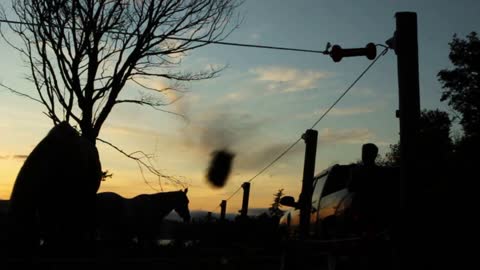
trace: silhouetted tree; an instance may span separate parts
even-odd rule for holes
[[[169,100],[166,95],[170,91],[182,91],[182,84],[186,82],[197,81],[215,77],[221,69],[212,68],[196,72],[183,72],[178,70],[183,55],[187,52],[225,38],[238,25],[232,21],[235,9],[241,3],[237,0],[168,0],[164,1],[146,0],[125,1],[115,0],[12,0],[12,9],[19,23],[9,23],[10,29],[23,40],[23,46],[17,46],[4,36],[5,41],[15,48],[24,56],[31,72],[29,79],[36,87],[37,95],[21,94],[43,104],[46,108],[46,114],[56,124],[63,120],[76,122],[81,131],[82,135],[95,144],[102,126],[114,107],[120,104],[134,104],[148,106],[164,112],[162,108],[178,99]],[[136,84],[142,89],[136,98],[133,94],[121,95],[127,83]],[[124,154],[138,161],[142,159],[126,153],[115,147]],[[158,83],[160,79],[168,80],[169,86]],[[155,169],[144,162],[150,171],[159,174]],[[7,19],[6,11],[2,9],[2,19]]]
[[[448,101],[449,106],[458,112],[458,117],[463,128],[463,136],[455,142],[455,148],[454,157],[452,161],[453,165],[445,198],[445,206],[442,210],[443,218],[445,213],[456,211],[456,207],[448,202],[455,201],[457,205],[465,205],[457,216],[468,216],[468,214],[476,210],[475,203],[472,203],[472,196],[465,196],[465,192],[472,181],[472,175],[478,174],[478,167],[480,163],[479,150],[480,152],[480,41],[476,32],[470,32],[465,39],[459,38],[455,34],[450,45],[450,52],[449,57],[454,67],[450,69],[441,70],[438,74],[439,79],[443,86],[442,101]],[[457,240],[474,234],[477,230],[469,230],[470,226],[465,226],[466,222],[461,222],[456,219],[454,220],[447,220],[446,224],[438,229],[441,231],[451,232],[444,235],[447,243],[449,248]],[[441,223],[436,221],[435,225]]]
[[[462,125],[465,136],[468,137],[473,136],[478,137],[480,134],[480,41],[476,32],[472,32],[464,39],[459,38],[455,34],[449,48],[451,49],[449,56],[450,60],[455,68],[441,70],[438,74],[439,81],[442,83],[443,89],[441,101],[447,101],[449,106],[459,113],[460,123]]]
[[[277,218],[279,218],[283,215],[284,211],[280,209],[281,207],[280,200],[283,195],[284,195],[283,190],[285,189],[279,189],[277,193],[274,194],[274,200],[269,209],[268,209],[270,216]]]
[[[381,166],[399,166],[400,162],[400,147],[399,143],[396,143],[394,144],[389,145],[389,152],[385,153],[385,155],[386,156],[377,158],[377,163]],[[357,164],[358,164],[362,161],[358,161]]]
[[[453,143],[450,136],[451,122],[448,113],[438,110],[424,110],[421,112],[419,124],[418,150],[419,156],[418,158],[422,166],[427,166],[429,167],[436,166],[447,161],[451,156],[453,148]],[[388,152],[380,163],[384,165],[398,166],[400,162],[400,152],[399,143],[390,145],[390,152]]]
[[[455,143],[455,150],[454,161],[458,178],[466,179],[470,174],[475,173],[479,160],[478,153],[480,150],[480,41],[476,32],[471,32],[464,40],[454,35],[450,47],[450,51],[449,57],[455,68],[442,70],[438,74],[439,79],[443,86],[442,101],[447,101],[452,108],[460,114],[457,115],[463,128],[463,136],[458,139]]]

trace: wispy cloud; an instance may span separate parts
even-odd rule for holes
[[[373,106],[367,106],[365,107],[361,107],[339,108],[334,108],[328,112],[328,116],[333,117],[337,117],[352,116],[356,115],[372,113],[376,111],[377,111],[377,107]],[[324,114],[327,110],[328,109],[322,109],[315,111],[312,113],[306,113],[296,114],[294,117],[298,119],[307,119],[315,117],[318,117]]]
[[[187,106],[185,102],[180,102],[185,96],[185,85],[181,82],[166,79],[162,78],[144,78],[140,77],[135,79],[135,83],[141,88],[139,95],[135,99],[149,102],[153,104],[159,104],[158,108],[162,110],[169,111],[182,115],[184,115],[187,111]]]
[[[181,46],[181,41],[177,40],[166,40],[160,44],[161,49],[166,50],[170,50],[175,49]],[[187,54],[184,52],[179,52],[175,53],[172,53],[168,55],[171,58],[175,59],[176,60],[174,61],[179,63]]]
[[[0,155],[0,160],[21,160],[19,161],[25,160],[28,156],[29,155],[19,154],[15,154],[13,155]]]
[[[334,108],[328,112],[332,116],[349,116],[362,114],[375,112],[375,108],[373,107],[353,107],[349,108]],[[327,110],[328,109],[325,109],[314,112],[315,115],[323,115]]]
[[[15,154],[17,155],[13,155],[12,158],[12,159],[21,160],[25,160],[28,156],[29,155]]]
[[[162,136],[164,135],[155,130],[146,128],[121,125],[106,125],[105,127],[105,131],[109,132],[108,131],[119,134],[132,135],[139,135],[153,137],[158,136]]]
[[[240,91],[236,92],[232,92],[225,95],[222,99],[223,101],[230,102],[237,102],[246,100],[250,98],[251,96],[252,95],[245,91],[242,92]]]
[[[251,39],[254,40],[259,40],[261,36],[260,33],[252,33],[250,36]]]
[[[312,89],[316,87],[319,80],[327,78],[331,75],[326,72],[311,70],[303,70],[286,67],[261,67],[249,70],[257,76],[256,80],[267,82],[267,88],[269,91],[280,92],[293,92]]]
[[[246,149],[246,151],[239,152],[238,158],[238,162],[234,165],[237,170],[259,170],[263,168],[272,161],[276,158],[288,148],[292,143],[275,143],[259,149]],[[303,154],[303,148],[299,147],[293,147],[289,152],[287,157],[293,157],[299,154]]]
[[[354,89],[351,93],[353,94],[351,95],[362,96],[371,96],[375,95],[375,91],[373,89],[369,88],[356,88],[358,89]]]
[[[319,133],[319,144],[356,144],[365,143],[371,141],[375,139],[375,135],[369,130],[365,128],[349,129],[341,130],[337,130],[330,128],[323,128]]]
[[[339,117],[346,116],[351,116],[370,113],[377,111],[375,107],[351,107],[349,108],[335,108],[331,109],[328,113],[329,116],[335,116]],[[326,113],[328,109],[321,109],[310,114],[307,116],[320,116]],[[306,116],[308,115],[303,115]]]
[[[209,152],[223,148],[237,147],[244,141],[252,139],[259,131],[259,129],[262,125],[262,120],[255,119],[255,117],[248,113],[239,113],[228,112],[218,108],[216,109],[210,109],[208,112],[194,116],[197,118],[192,118],[192,124],[186,127],[184,131],[186,143],[190,146],[204,152]],[[195,137],[191,135],[195,133]]]

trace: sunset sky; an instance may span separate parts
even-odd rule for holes
[[[154,163],[163,173],[181,177],[189,186],[190,209],[212,211],[222,200],[227,198],[245,181],[249,180],[303,134],[339,96],[370,62],[365,57],[344,59],[339,63],[334,63],[327,55],[215,45],[211,45],[183,55],[181,69],[196,71],[213,66],[228,66],[218,78],[186,85],[188,89],[178,102],[164,108],[185,116],[188,120],[173,115],[134,105],[117,105],[103,127],[100,137],[117,145],[127,152],[139,150],[155,155]],[[448,57],[450,40],[455,32],[462,38],[471,31],[480,31],[480,2],[475,0],[452,1],[442,0],[344,0],[334,1],[312,0],[247,0],[238,10],[244,18],[240,26],[225,40],[231,42],[323,50],[327,42],[345,47],[364,47],[368,42],[383,43],[393,35],[395,24],[394,13],[401,11],[412,11],[418,14],[421,108],[447,110],[446,104],[440,103],[441,88],[435,75],[442,69],[450,67]],[[361,143],[372,142],[379,146],[381,155],[388,151],[388,145],[398,141],[399,124],[394,115],[398,105],[396,54],[391,51],[375,64],[371,69],[316,128],[319,132],[316,169],[317,173],[332,164],[355,162],[360,158]],[[52,126],[52,122],[42,113],[46,110],[39,104],[0,88],[0,199],[8,199],[16,176],[25,158]],[[297,196],[300,189],[303,166],[304,146],[302,141],[272,167],[252,182],[250,208],[268,208],[277,190],[283,188],[286,194]],[[145,183],[136,163],[109,147],[97,142],[103,168],[113,173],[113,177],[102,183],[100,191],[115,191],[129,198],[142,193],[151,193],[160,188],[155,178],[147,176],[151,186]],[[0,83],[26,93],[35,94],[34,87],[25,79],[29,71],[19,54],[1,39],[0,44]],[[217,189],[206,184],[205,175],[211,152],[220,147],[227,147],[236,153],[231,177],[225,187]],[[241,192],[228,201],[227,211],[234,212],[240,210]],[[133,85],[127,85],[123,91],[134,95],[137,91]],[[150,85],[168,85],[169,81],[150,81]],[[175,190],[180,188],[163,182],[165,190]],[[13,34],[2,24],[3,31],[15,41]],[[10,6],[10,0],[0,0],[4,7]],[[164,97],[167,101],[176,98],[172,93]]]

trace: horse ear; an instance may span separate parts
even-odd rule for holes
[[[184,191],[184,193],[187,193],[188,192],[188,188],[187,187]]]

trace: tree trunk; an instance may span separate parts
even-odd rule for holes
[[[98,134],[93,127],[92,123],[86,122],[85,121],[81,123],[81,132],[82,132],[81,136],[85,138],[89,141],[95,146],[96,144],[96,139],[98,135]]]

